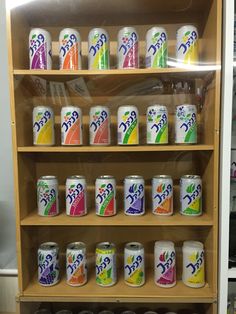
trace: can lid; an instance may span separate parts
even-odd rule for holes
[[[114,176],[108,175],[102,175],[97,178],[98,179],[114,179]]]
[[[196,105],[194,104],[188,104],[184,103],[186,104],[177,105],[176,108],[184,107],[188,107],[195,108],[196,110]]]
[[[75,110],[81,110],[78,106],[70,105],[66,106],[63,106],[61,109],[61,113],[63,109],[64,110],[67,109],[68,110],[72,109]]]
[[[109,242],[100,242],[102,243],[98,243],[96,247],[96,248],[100,249],[105,250],[115,249],[115,245],[113,243]]]
[[[95,28],[94,28],[90,30],[89,35],[90,36],[92,35],[90,34],[96,33],[100,33],[98,32],[106,33],[104,34],[108,35],[107,31],[105,29],[101,28],[97,28],[99,27]]]
[[[183,179],[200,179],[202,178],[198,175],[184,175],[180,178]]]
[[[149,111],[151,109],[157,109],[155,110],[165,109],[167,112],[167,107],[166,106],[162,104],[152,103],[152,105],[151,103],[149,107],[148,105],[147,111]]]
[[[57,177],[52,175],[47,175],[49,176],[42,176],[38,179],[41,180],[57,180]]]
[[[195,249],[199,249],[203,250],[204,248],[204,247],[203,243],[202,243],[198,241],[184,241],[183,245],[183,249],[185,248],[186,250],[186,248],[190,249],[188,248],[193,249],[191,248]]]
[[[155,244],[155,249],[156,247],[165,248],[169,248],[174,249],[174,243],[171,241],[156,241]]]
[[[137,107],[133,105],[123,105],[125,106],[120,106],[118,109],[118,111],[122,110],[126,111],[127,110],[134,109],[132,110],[137,110],[138,111]]]
[[[171,179],[173,178],[169,175],[156,175],[152,178],[156,178],[161,179],[161,178],[166,179]]]
[[[125,180],[129,179],[133,179],[136,180],[138,179],[141,180],[139,179],[143,180],[143,177],[138,175],[128,175],[130,176],[126,176],[125,179]]]
[[[90,108],[90,112],[93,110],[102,110],[103,109],[109,111],[109,108],[106,106],[101,105],[97,105],[95,106],[94,106]]]
[[[114,312],[107,310],[102,310],[104,311],[101,311],[97,314],[114,314]]]
[[[143,314],[159,314],[157,312],[153,311],[147,311]]]
[[[47,109],[51,110],[53,109],[49,106],[37,105],[39,106],[35,106],[33,110],[37,110],[35,109],[40,110],[49,110]]]
[[[79,175],[71,175],[73,176],[69,176],[67,179],[67,180],[70,179],[85,179],[85,176]]]
[[[137,242],[129,242],[131,243],[127,243],[125,246],[125,248],[130,250],[132,251],[136,251],[142,249],[143,249],[143,245],[141,243]]]
[[[126,26],[122,28],[119,30],[119,33],[123,31],[124,32],[136,32],[136,29],[134,27],[130,26]]]
[[[81,242],[73,242],[67,245],[67,249],[72,250],[76,250],[74,251],[84,249],[86,248],[85,243]]]
[[[126,310],[126,311],[121,312],[121,314],[137,314],[135,312],[130,310]]]
[[[40,250],[45,250],[58,249],[58,244],[54,242],[46,242],[42,243],[39,247]]]
[[[87,310],[82,310],[84,311],[81,311],[77,314],[95,314],[91,311]]]

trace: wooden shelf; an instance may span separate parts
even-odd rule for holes
[[[94,211],[82,217],[70,217],[65,214],[65,212],[53,217],[44,217],[38,216],[37,212],[34,212],[21,220],[21,225],[24,226],[104,226],[169,226],[213,226],[213,221],[210,216],[204,213],[201,217],[187,217],[177,213],[172,216],[166,217],[157,216],[153,215],[150,211],[142,216],[133,217],[127,216],[121,211],[116,215],[111,217],[100,217],[96,215]]]

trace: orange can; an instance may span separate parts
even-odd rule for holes
[[[157,175],[153,177],[152,182],[152,210],[153,214],[160,215],[164,215],[168,216],[173,214],[173,181],[171,177],[167,175]]]

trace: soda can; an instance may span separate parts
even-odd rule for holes
[[[88,41],[88,66],[89,70],[102,70],[109,69],[109,53],[110,55],[109,46],[109,36],[107,32],[104,29],[100,28],[94,28],[89,32]]]
[[[176,107],[175,122],[175,143],[180,144],[193,144],[197,143],[197,110],[195,105],[188,104],[184,104]]]
[[[132,69],[139,68],[139,38],[136,29],[133,27],[124,27],[118,32],[117,45],[118,70],[119,69]]]
[[[96,247],[96,283],[101,286],[106,287],[111,286],[115,284],[117,280],[116,267],[116,249],[114,244],[113,243],[105,242],[101,242],[103,243],[99,243]]]
[[[54,125],[54,115],[53,111],[50,107],[42,106],[38,106],[33,108],[33,143],[34,145],[43,146],[51,146],[55,144]]]
[[[180,212],[182,215],[191,216],[198,216],[202,215],[202,181],[199,175],[185,175],[181,177],[180,182]]]
[[[168,144],[168,112],[166,106],[162,105],[152,105],[147,108],[147,116],[146,120],[147,132],[147,144]]]
[[[163,27],[159,27],[155,26],[148,30],[146,34],[146,68],[166,68],[167,66],[168,52],[168,48],[167,43],[168,39],[166,30]]]
[[[124,211],[126,215],[135,216],[139,216],[144,214],[145,212],[145,185],[143,177],[136,175],[133,175],[125,177],[124,184]]]
[[[38,250],[38,281],[40,285],[45,286],[52,286],[58,283],[59,281],[59,247],[57,243],[51,242],[46,242],[42,244],[41,244]]]
[[[155,242],[154,253],[154,264],[155,262],[154,268],[155,276],[154,280],[156,285],[166,288],[170,288],[176,285],[176,255],[175,250],[174,243],[170,241],[157,241]]]
[[[204,251],[204,247],[202,243],[197,241],[185,241],[183,244],[183,267],[182,280],[185,285],[194,288],[200,288],[204,286],[205,286],[205,274]]]
[[[198,50],[198,42],[199,40],[198,31],[196,27],[192,25],[185,25],[178,29],[176,37],[177,41],[176,46],[176,56],[177,62],[183,63],[186,64],[194,64],[198,63],[199,59]]]
[[[38,179],[37,184],[37,199],[38,211],[38,215],[47,217],[48,216],[55,216],[55,215],[59,214],[59,206],[58,185],[58,181],[56,177],[54,176],[42,176]]]
[[[134,287],[141,287],[145,282],[145,265],[144,248],[142,244],[137,242],[130,242],[125,245],[124,254],[124,280],[127,285]]]
[[[80,70],[81,68],[81,41],[79,32],[74,29],[70,28],[65,28],[60,32],[59,39],[59,55],[60,69],[71,70]]]
[[[82,112],[80,108],[79,107],[69,106],[65,106],[67,107],[62,107],[61,112],[61,144],[64,145],[81,145],[83,144],[82,123]]]
[[[156,215],[163,215],[168,216],[173,214],[173,181],[171,177],[167,175],[157,175],[153,177],[152,182],[152,213]]]
[[[74,217],[83,216],[87,214],[87,204],[86,181],[84,176],[82,176],[75,175],[67,178],[66,183],[66,215]]]
[[[96,179],[95,188],[95,195],[96,213],[98,216],[102,216],[104,217],[108,216],[112,216],[116,214],[116,182],[114,176],[104,175],[102,176],[101,176]]]
[[[90,109],[90,118],[89,127],[90,141],[90,145],[110,145],[110,112],[107,106],[95,106]]]
[[[73,286],[80,286],[84,285],[87,281],[87,274],[86,253],[86,247],[84,243],[82,242],[75,242],[67,245],[66,256],[66,268],[67,280],[67,284]]]
[[[139,143],[139,116],[137,108],[134,106],[120,106],[118,110],[118,121],[117,125],[118,139],[118,145],[138,145]]]

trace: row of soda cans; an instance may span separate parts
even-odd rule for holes
[[[139,68],[139,37],[135,27],[124,27],[119,31],[117,39],[117,69],[132,69]],[[31,30],[29,37],[29,51],[30,69],[52,69],[52,45],[51,36],[47,30],[36,28]],[[168,38],[166,30],[162,27],[155,26],[148,30],[146,34],[146,45],[145,64],[147,68],[166,68],[168,57]],[[81,55],[81,38],[78,30],[67,28],[61,31],[59,37],[59,59],[60,69],[78,70],[82,68]],[[106,30],[99,28],[94,28],[89,32],[88,39],[88,70],[102,70],[110,68],[110,53],[109,36]],[[198,62],[198,42],[199,38],[197,28],[192,25],[185,25],[178,29],[176,37],[176,60],[181,63],[188,64],[194,64]]]
[[[202,243],[197,241],[184,241],[182,249],[183,258],[182,273],[182,280],[185,285],[194,288],[199,288],[205,286],[205,276],[204,247]],[[156,241],[154,248],[154,281],[157,286],[166,288],[170,288],[176,285],[176,255],[174,243],[170,241]],[[115,244],[108,242],[97,243],[95,254],[95,264],[96,282],[99,286],[106,287],[115,285],[117,281],[116,250]],[[130,242],[125,245],[123,270],[124,274],[124,282],[131,287],[142,287],[145,283],[145,254],[143,245],[138,242]],[[59,246],[53,242],[47,242],[40,245],[38,252],[38,281],[40,285],[47,286],[51,286],[58,283],[60,270],[59,263]],[[86,245],[82,242],[75,242],[68,244],[66,252],[66,281],[68,285],[75,286],[81,286],[87,283],[87,264],[93,263],[87,263],[86,252]]]
[[[41,309],[36,311],[35,310],[34,314],[52,314],[52,312],[50,310],[46,309]],[[103,310],[96,313],[100,314],[114,314],[118,312],[116,310],[116,312],[109,310]],[[58,311],[54,314],[72,314],[74,313],[70,310],[61,310],[59,311]],[[126,310],[122,311],[119,311],[119,314],[135,314],[137,313],[132,310]],[[81,310],[83,311],[79,311],[78,314],[95,314],[95,312],[94,312],[90,310]],[[152,310],[144,311],[142,311],[141,313],[139,309],[138,313],[149,314],[158,314],[157,312]],[[178,314],[175,312],[165,312],[165,314]],[[183,313],[178,311],[179,314],[181,313]],[[192,314],[196,314],[198,313],[194,313]],[[186,311],[182,312],[185,313],[185,312]],[[190,313],[189,310],[188,313]],[[163,314],[163,311],[162,312]]]
[[[175,143],[180,144],[193,144],[197,143],[197,109],[195,105],[189,104],[184,104],[176,107],[175,120]],[[117,119],[117,141],[118,145],[139,145],[139,114],[136,106],[122,106],[118,108]],[[147,144],[168,144],[168,111],[165,105],[157,105],[148,106],[146,116],[146,140]],[[82,112],[79,107],[71,106],[61,108],[61,145],[83,145],[83,133]],[[108,107],[104,106],[95,106],[90,109],[89,120],[89,139],[90,145],[111,145],[110,122],[110,111]],[[50,107],[42,106],[38,106],[33,109],[33,141],[34,145],[55,145],[54,122],[54,115],[53,111]]]
[[[202,213],[202,181],[199,175],[183,175],[180,180],[180,214],[188,216],[200,216]],[[37,198],[38,214],[41,216],[54,216],[59,214],[58,181],[55,176],[41,176],[37,182]],[[132,216],[139,216],[145,214],[145,184],[143,176],[134,175],[125,177],[124,183],[124,214]],[[173,214],[173,181],[171,177],[167,175],[155,175],[152,180],[152,213],[156,215],[164,215],[168,216]],[[97,178],[95,184],[95,197],[96,215],[104,217],[108,217],[116,214],[116,181],[114,176],[104,175]],[[84,176],[80,176],[75,175],[66,179],[66,214],[70,216],[83,216],[87,214],[87,193],[86,180]]]

